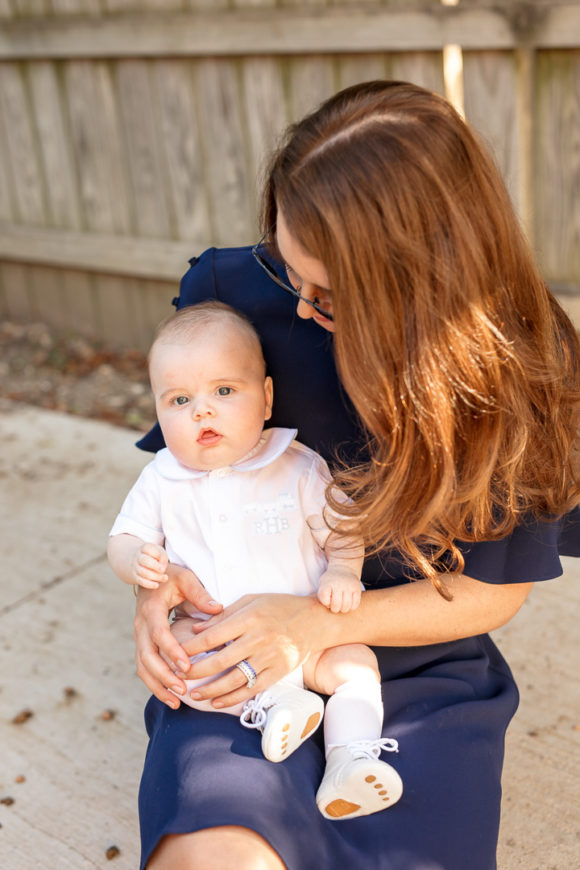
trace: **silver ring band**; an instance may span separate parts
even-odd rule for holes
[[[235,665],[243,674],[247,680],[246,684],[249,689],[253,688],[257,681],[257,674],[253,667],[249,663],[248,661],[244,659]]]

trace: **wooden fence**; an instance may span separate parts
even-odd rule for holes
[[[407,79],[445,93],[444,46],[462,47],[465,114],[492,146],[547,278],[580,325],[580,3],[495,3],[478,0],[460,0],[456,6],[443,6],[438,0],[385,2],[229,0],[0,0],[0,317],[40,320],[120,345],[147,346],[155,324],[165,315],[188,258],[210,245],[242,245],[256,238],[256,197],[262,162],[284,126],[341,86],[376,77]]]

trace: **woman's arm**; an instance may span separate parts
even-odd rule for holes
[[[342,644],[358,642],[379,646],[418,646],[445,642],[488,632],[506,623],[519,610],[531,588],[531,583],[497,585],[484,583],[462,575],[444,578],[453,596],[452,602],[445,601],[427,581],[419,581],[391,588],[364,592],[359,608],[348,613],[333,614],[315,599],[284,595],[246,596],[203,625],[196,637],[183,646],[189,655],[230,644],[215,655],[195,664],[187,675],[192,679],[215,674],[246,658],[258,674],[258,681],[251,691],[245,687],[242,674],[236,670],[196,690],[200,698],[212,698],[217,708],[242,701],[265,689],[302,663],[310,653]],[[147,615],[143,615],[142,630],[147,631]]]

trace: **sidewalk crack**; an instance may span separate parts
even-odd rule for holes
[[[4,615],[17,609],[21,606],[35,599],[38,595],[59,585],[67,581],[87,569],[101,564],[106,561],[106,554],[103,553],[95,557],[80,565],[75,566],[68,571],[49,580],[15,601],[5,605],[0,608],[0,616]]]

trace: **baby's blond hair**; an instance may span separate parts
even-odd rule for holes
[[[179,343],[187,343],[193,340],[198,330],[222,321],[237,327],[244,336],[249,340],[261,362],[265,373],[266,366],[263,355],[260,338],[255,328],[246,315],[234,308],[217,300],[209,300],[190,306],[184,307],[161,323],[158,328],[148,356],[149,363],[155,347],[162,344]]]

